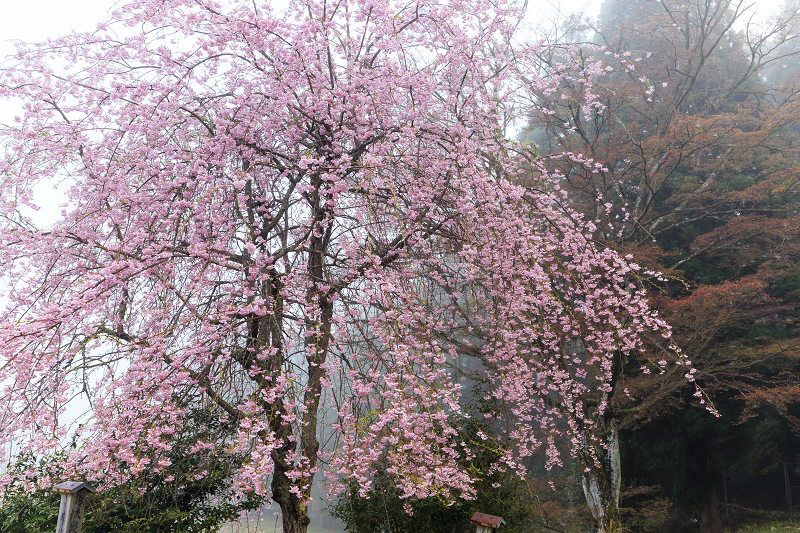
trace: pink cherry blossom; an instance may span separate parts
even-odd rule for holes
[[[236,476],[236,490],[270,495],[282,508],[285,532],[306,531],[310,490],[318,469],[357,481],[366,494],[376,466],[385,465],[406,498],[473,497],[473,474],[462,465],[470,452],[454,421],[466,414],[453,366],[468,358],[478,364],[498,421],[496,434],[479,435],[504,452],[496,468],[522,470],[525,458],[544,449],[552,466],[564,456],[552,435],[565,430],[587,468],[597,462],[607,434],[609,400],[620,385],[619,360],[639,355],[650,337],[661,338],[665,361],[689,364],[669,342],[669,328],[647,305],[634,263],[593,242],[594,225],[564,207],[565,193],[529,147],[502,137],[499,124],[534,92],[556,93],[561,83],[579,83],[586,91],[585,116],[604,111],[591,87],[614,66],[597,60],[587,68],[568,47],[551,72],[530,70],[526,60],[550,46],[517,44],[510,36],[521,13],[513,1],[455,0],[419,4],[386,0],[296,0],[284,9],[259,0],[145,0],[122,5],[95,33],[73,35],[38,45],[20,45],[13,68],[0,71],[0,95],[23,99],[25,112],[19,124],[2,129],[0,259],[8,289],[0,331],[0,449],[46,454],[75,439],[68,468],[111,485],[145,467],[149,451],[167,450],[190,404],[218,413],[227,429],[214,440],[198,440],[191,453],[244,454],[247,459]],[[28,215],[35,188],[59,183],[70,189],[64,218],[51,228],[39,229]],[[69,407],[79,399],[91,405],[79,428],[69,422]],[[591,163],[583,154],[552,154]]]

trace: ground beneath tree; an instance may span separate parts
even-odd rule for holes
[[[228,524],[221,528],[218,533],[278,533],[282,531],[282,527],[280,519],[276,521],[274,516],[269,516],[258,519],[253,519],[243,520],[238,523]],[[308,529],[308,533],[342,533],[342,529],[333,529],[311,524]]]
[[[796,532],[800,531],[800,520],[792,522],[787,521],[771,522],[755,525],[749,525],[743,526],[733,529],[726,529],[726,531],[730,531],[733,533],[775,533]]]

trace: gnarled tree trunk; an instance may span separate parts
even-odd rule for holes
[[[308,526],[310,523],[310,518],[308,512],[308,506],[305,499],[299,498],[294,494],[290,492],[290,488],[295,484],[286,476],[286,471],[277,464],[273,474],[272,483],[272,495],[273,499],[279,506],[281,510],[283,529],[283,533],[307,533]]]
[[[700,509],[700,530],[704,533],[719,533],[722,529],[722,520],[720,515],[719,504],[716,487],[712,484],[708,488],[706,497]]]
[[[619,440],[617,426],[613,421],[606,424],[605,431],[602,436],[602,441],[591,441],[588,435],[584,433],[583,442],[584,448],[580,455],[582,471],[581,475],[584,494],[595,523],[597,533],[613,533],[620,529],[621,525],[619,510],[619,498],[621,482]]]

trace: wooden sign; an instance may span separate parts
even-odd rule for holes
[[[500,525],[506,524],[502,517],[477,512],[472,515],[471,523],[477,525],[476,533],[494,533]]]
[[[85,501],[88,493],[96,491],[89,484],[82,482],[69,481],[53,486],[52,490],[61,494],[61,498],[56,533],[80,533]]]

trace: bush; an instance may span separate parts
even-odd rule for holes
[[[372,487],[366,498],[359,496],[359,486],[351,484],[349,490],[339,495],[329,509],[331,514],[344,522],[347,531],[354,533],[415,533],[421,531],[432,533],[474,533],[476,527],[470,524],[470,519],[474,512],[482,512],[503,517],[506,522],[502,530],[507,533],[521,532],[527,523],[535,520],[532,500],[526,482],[512,474],[495,472],[487,474],[488,466],[497,462],[498,452],[477,444],[480,439],[472,438],[474,458],[464,466],[477,475],[476,498],[472,500],[458,500],[449,502],[433,498],[404,500],[394,481],[384,468],[377,471]],[[488,430],[470,419],[464,421],[462,425],[468,437],[476,437],[477,429]],[[411,514],[406,509],[406,504],[410,506]]]
[[[93,494],[86,500],[82,533],[192,533],[215,532],[226,522],[236,518],[243,512],[259,508],[266,498],[252,495],[244,499],[231,499],[229,490],[240,459],[230,455],[209,453],[204,455],[187,453],[198,437],[210,437],[218,430],[221,423],[212,413],[199,409],[192,409],[187,416],[191,422],[184,425],[184,433],[174,436],[167,456],[173,464],[163,470],[148,469],[131,478],[128,483]],[[25,484],[20,476],[8,487],[0,506],[0,533],[52,533],[56,528],[60,496],[52,491],[40,489],[41,480],[35,478]],[[67,481],[63,470],[64,454],[51,458],[38,460],[42,471],[49,479]],[[38,459],[25,455],[7,468],[11,473],[28,471]],[[31,483],[39,488],[31,493],[25,486]]]

